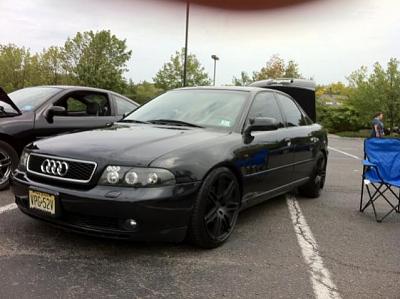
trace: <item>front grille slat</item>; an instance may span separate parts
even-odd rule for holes
[[[91,179],[97,167],[97,163],[89,161],[85,161],[68,158],[51,156],[38,154],[30,154],[27,165],[28,175],[32,174],[35,178],[42,177],[48,179],[54,180],[71,182],[84,184],[90,182]],[[42,164],[47,160],[58,161],[62,163],[64,162],[68,164],[68,170],[64,175],[60,175],[56,173],[43,172],[41,168]]]

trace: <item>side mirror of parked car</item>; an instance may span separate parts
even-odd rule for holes
[[[274,118],[262,117],[258,117],[249,120],[249,124],[246,128],[244,132],[244,137],[245,143],[250,143],[254,138],[255,137],[251,136],[251,132],[256,131],[271,131],[276,130],[279,128],[279,124],[277,120]]]
[[[45,112],[45,116],[46,120],[50,123],[53,123],[54,119],[54,116],[59,115],[64,115],[66,114],[66,110],[64,107],[60,106],[52,106]]]

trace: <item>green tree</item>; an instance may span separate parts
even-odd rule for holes
[[[144,81],[137,84],[136,84],[131,80],[129,80],[129,82],[126,87],[124,94],[138,103],[143,104],[161,94],[163,91],[155,86],[155,84],[150,82]]]
[[[172,55],[169,62],[165,63],[162,67],[157,73],[153,79],[156,87],[165,90],[181,87],[183,86],[183,74],[184,52],[184,48],[182,48],[181,51],[176,51],[174,55]],[[194,54],[189,54],[187,57],[187,86],[199,86],[210,85],[211,81],[208,75],[205,71],[204,67],[202,67],[199,61]]]
[[[399,124],[400,116],[400,79],[399,62],[396,58],[391,58],[387,65],[386,71],[378,62],[374,64],[372,73],[368,75],[367,69],[366,67],[362,67],[351,74],[348,78],[351,89],[349,98],[349,102],[355,109],[359,113],[361,122],[367,127],[369,126],[374,113],[378,111],[383,111],[386,116],[386,123],[388,123],[388,127],[391,129]]]
[[[256,80],[274,79],[281,78],[300,78],[302,77],[299,71],[299,67],[297,63],[293,60],[289,60],[287,64],[285,62],[278,54],[274,54],[266,63],[266,66],[261,68],[261,70],[253,73],[253,79]]]
[[[29,86],[29,66],[31,59],[31,55],[28,49],[11,44],[6,45],[0,45],[0,83],[3,88],[8,92],[28,86]]]
[[[156,97],[162,93],[164,91],[161,89],[156,87],[154,83],[146,82],[148,81],[144,81],[136,85],[136,96],[135,98],[138,103],[142,104]]]
[[[284,72],[283,78],[300,78],[302,77],[299,71],[299,67],[297,63],[295,61],[291,60],[289,60],[285,68],[285,74]]]
[[[298,64],[294,60],[290,60],[286,63],[278,54],[274,54],[266,63],[265,67],[263,67],[258,71],[254,71],[251,77],[245,72],[241,71],[240,77],[233,77],[232,84],[238,86],[248,85],[254,81],[270,79],[285,78],[302,78],[302,75],[300,73]]]
[[[236,86],[246,86],[250,84],[255,81],[246,73],[247,72],[242,71],[239,78],[235,77],[233,77],[232,84]]]
[[[126,64],[133,52],[127,50],[126,40],[120,40],[109,31],[100,31],[95,33],[91,31],[80,33],[79,31],[72,39],[68,38],[64,46],[64,68],[75,80],[77,84],[103,88],[118,91],[122,91],[126,84],[123,74],[127,71]]]
[[[64,48],[52,46],[47,49],[44,49],[39,56],[39,61],[42,79],[43,84],[57,85],[58,84],[73,84],[74,82],[73,78],[68,78],[67,72],[65,69],[65,65]]]

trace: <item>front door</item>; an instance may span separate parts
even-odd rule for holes
[[[288,171],[287,167],[291,165],[292,161],[292,154],[290,150],[290,143],[285,138],[284,129],[284,122],[275,98],[273,92],[263,92],[256,95],[249,113],[247,122],[251,119],[257,117],[266,117],[275,118],[279,124],[279,129],[273,131],[255,132],[251,133],[254,138],[251,143],[243,146],[239,155],[239,160],[235,162],[241,170],[244,180],[244,202],[257,198],[257,202],[263,200],[280,187],[290,182],[290,177],[288,177]]]
[[[54,116],[52,124],[51,122],[50,124],[43,114],[37,115],[35,123],[35,132],[36,138],[41,138],[68,132],[72,132],[80,130],[92,129],[102,127],[109,123],[119,120],[120,117],[112,116],[110,101],[107,94],[99,93],[93,93],[86,91],[77,91],[64,96],[53,104],[55,106],[63,106],[66,110],[65,115],[60,115]]]

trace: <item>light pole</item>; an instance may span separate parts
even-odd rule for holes
[[[218,59],[219,61],[219,57],[215,55],[212,55],[211,57],[214,61],[214,72],[213,81],[213,85],[215,86],[216,70],[216,63]]]
[[[186,23],[185,40],[184,57],[183,82],[183,86],[184,88],[187,84],[187,63],[188,37],[189,18],[189,14],[190,2],[189,0],[187,1],[186,12]]]

